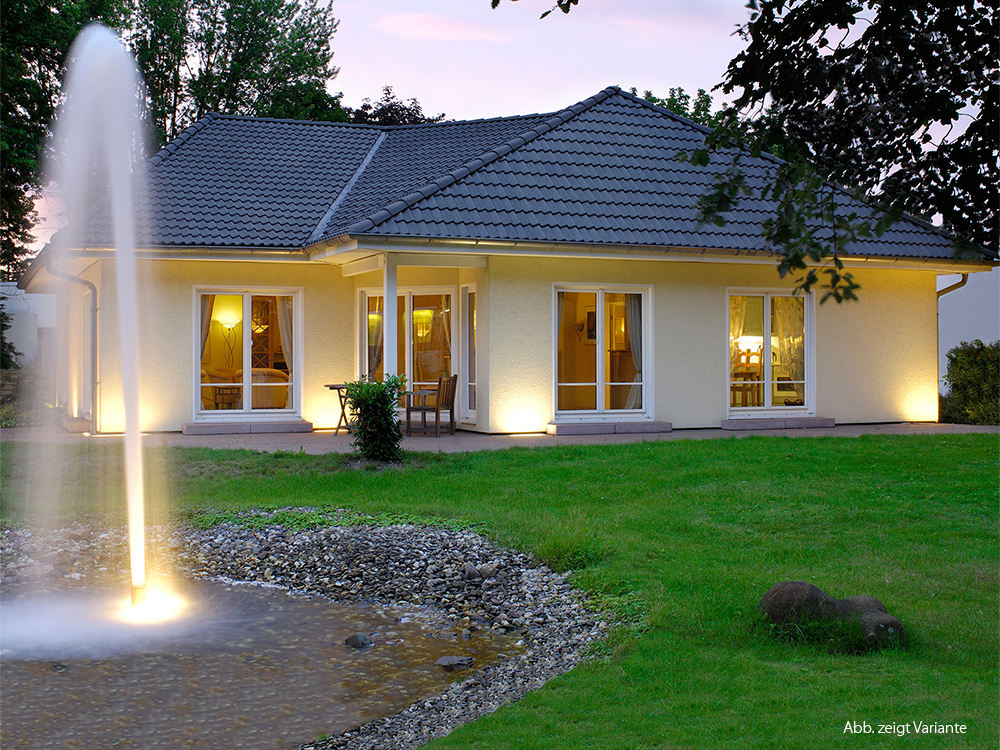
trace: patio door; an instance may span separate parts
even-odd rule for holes
[[[408,388],[436,388],[440,376],[450,376],[453,371],[453,295],[451,291],[415,290],[402,292],[397,298],[397,317],[396,321],[398,374],[406,375]],[[364,303],[362,373],[380,381],[384,377],[383,352],[383,328],[388,322],[383,319],[384,296],[376,293],[364,293]]]
[[[224,291],[198,293],[199,325],[195,342],[199,357],[199,411],[218,417],[230,417],[249,413],[266,414],[296,410],[295,345],[298,326],[296,296],[293,292],[264,293]]]
[[[811,346],[811,297],[766,293],[730,293],[729,300],[729,410],[734,416],[768,413],[802,413],[810,410],[812,380],[809,353]]]

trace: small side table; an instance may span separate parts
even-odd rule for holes
[[[351,425],[348,420],[347,415],[347,395],[346,391],[347,387],[347,383],[339,383],[335,384],[326,384],[325,387],[331,390],[337,391],[340,404],[340,417],[334,434],[338,435],[341,428],[350,433],[351,429]]]

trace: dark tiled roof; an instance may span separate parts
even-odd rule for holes
[[[696,167],[676,159],[677,153],[700,146],[708,130],[613,87],[558,113],[416,126],[384,127],[209,116],[192,127],[150,161],[151,214],[145,217],[139,235],[154,246],[304,248],[316,242],[345,235],[435,238],[727,250],[764,250],[759,227],[774,207],[758,199],[744,199],[722,227],[697,224],[695,202],[725,167],[726,155],[717,156],[708,167]],[[905,220],[880,237],[850,247],[852,254],[888,257],[951,258],[953,251],[949,237],[914,220]],[[775,161],[764,158],[744,161],[751,184],[761,185]],[[844,193],[845,211],[866,209]]]

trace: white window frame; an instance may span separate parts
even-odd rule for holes
[[[192,296],[192,318],[193,324],[191,333],[193,360],[192,382],[193,418],[194,422],[236,422],[245,421],[249,418],[260,421],[286,421],[291,418],[300,418],[302,398],[303,344],[303,287],[265,287],[212,285],[195,287]],[[214,410],[201,410],[201,298],[203,294],[242,296],[242,320],[251,320],[251,299],[255,296],[291,296],[293,300],[293,348],[292,379],[289,390],[289,397],[292,407],[284,409],[252,409],[252,367],[241,366],[243,373],[242,389],[244,406],[240,409]],[[252,326],[243,324],[242,329],[242,350],[247,357],[252,349]]]
[[[407,388],[412,387],[413,364],[412,331],[412,314],[413,296],[430,295],[451,295],[450,321],[451,339],[451,375],[455,374],[456,361],[461,347],[455,343],[458,319],[458,289],[454,286],[398,286],[397,297],[402,296],[404,308],[404,335],[405,339],[404,354],[407,367]],[[367,287],[358,290],[357,311],[356,372],[361,376],[367,375],[367,302],[369,297],[385,296],[383,287]]]
[[[815,292],[797,295],[787,288],[753,288],[733,287],[726,290],[725,305],[726,334],[724,340],[725,401],[728,419],[756,419],[804,417],[816,415],[815,317]],[[764,296],[764,340],[769,340],[770,328],[769,299],[774,296],[803,298],[804,331],[805,343],[804,351],[805,361],[805,405],[792,407],[787,406],[735,407],[731,405],[731,372],[730,332],[729,327],[731,300],[732,296]],[[765,357],[764,391],[766,400],[771,400],[771,358]]]
[[[467,402],[469,385],[475,385],[477,406],[480,394],[478,373],[480,358],[479,336],[478,323],[476,333],[476,363],[475,372],[470,372],[467,361],[469,335],[471,328],[469,322],[468,298],[470,294],[476,294],[476,316],[478,312],[480,300],[476,283],[460,285],[459,296],[459,343],[458,347],[459,357],[459,394],[458,399],[460,406],[460,423],[476,425],[477,421],[477,409],[469,407]]]
[[[654,329],[653,320],[653,286],[618,284],[611,285],[568,283],[557,283],[552,284],[552,403],[554,423],[648,421],[654,418],[655,406],[653,356]],[[597,328],[596,350],[603,352],[605,337],[604,310],[604,294],[641,294],[643,299],[642,310],[643,319],[642,408],[631,410],[609,410],[604,407],[604,390],[607,385],[603,354],[597,357],[597,410],[558,410],[558,349],[559,343],[558,296],[559,292],[596,293],[596,309],[603,313],[596,316]]]

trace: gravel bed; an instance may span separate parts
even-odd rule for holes
[[[358,750],[372,748],[402,749],[416,747],[521,697],[586,659],[587,646],[605,637],[608,626],[564,579],[527,555],[498,547],[476,533],[413,525],[373,526],[336,526],[298,531],[267,523],[271,513],[254,511],[253,527],[226,523],[207,530],[150,529],[147,534],[153,554],[175,559],[180,570],[191,576],[262,582],[350,603],[428,607],[447,618],[461,639],[484,629],[520,635],[524,649],[511,654],[508,660],[470,671],[467,679],[452,684],[442,695],[414,703],[400,713],[378,719],[334,737],[302,745],[300,750]],[[79,528],[54,532],[54,538],[11,529],[0,533],[0,562],[4,589],[27,578],[85,578],[93,570],[125,570],[124,531]]]

